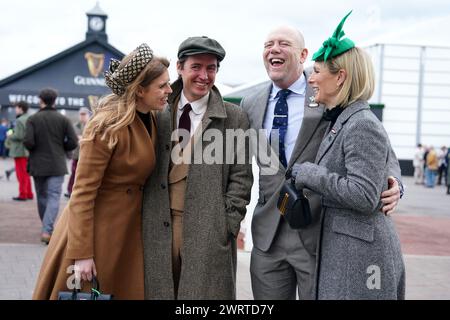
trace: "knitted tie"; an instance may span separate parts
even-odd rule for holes
[[[273,123],[272,130],[278,129],[279,135],[279,158],[284,167],[287,167],[287,162],[285,152],[285,138],[287,130],[288,124],[288,105],[286,100],[288,96],[292,91],[288,89],[282,89],[277,93],[276,98],[278,97],[278,101],[277,101],[275,106]]]
[[[189,113],[192,109],[191,105],[188,103],[183,107],[183,111],[179,120],[179,122],[178,129],[182,129],[186,130],[190,133],[191,126],[191,122],[190,118]],[[180,133],[179,138],[179,142],[181,143],[183,139],[183,137]]]

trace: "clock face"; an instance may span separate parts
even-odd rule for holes
[[[92,30],[97,31],[101,31],[103,29],[104,25],[103,19],[102,19],[99,17],[92,17],[89,22],[89,25]]]

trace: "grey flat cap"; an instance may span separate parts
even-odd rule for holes
[[[191,56],[193,55],[207,53],[215,55],[217,57],[218,61],[222,61],[224,58],[226,53],[222,46],[215,40],[202,35],[201,37],[190,37],[185,40],[180,44],[178,52],[178,60],[185,56]]]

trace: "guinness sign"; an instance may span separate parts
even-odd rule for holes
[[[93,77],[98,77],[103,70],[104,65],[105,55],[103,54],[99,54],[91,52],[86,52],[84,56],[87,61],[88,68],[90,73]]]
[[[87,52],[84,54],[89,72],[92,77],[88,77],[77,75],[74,78],[74,84],[80,86],[99,86],[106,87],[105,81],[104,77],[99,77],[104,69],[105,54],[91,52]]]

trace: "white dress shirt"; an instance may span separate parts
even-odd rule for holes
[[[288,88],[292,91],[287,98],[288,110],[288,128],[285,137],[285,149],[286,161],[289,163],[297,138],[300,131],[304,115],[304,108],[306,89],[306,80],[303,73],[301,77]],[[263,127],[266,131],[267,140],[269,139],[273,124],[275,105],[279,98],[275,98],[277,94],[281,89],[273,83],[272,90],[270,94],[264,121],[263,122]]]
[[[184,106],[189,103],[193,109],[189,112],[189,116],[191,121],[191,126],[190,133],[191,137],[194,135],[195,131],[200,124],[205,113],[207,109],[207,105],[209,98],[209,93],[203,97],[193,102],[189,102],[185,96],[183,91],[182,91],[178,105],[177,112],[177,129],[178,127],[180,118],[182,114]]]

